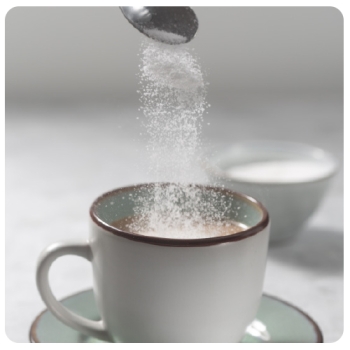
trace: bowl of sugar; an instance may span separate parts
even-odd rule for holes
[[[249,195],[263,203],[269,212],[271,220],[271,227],[270,242],[274,243],[279,241],[283,241],[296,235],[311,216],[316,210],[325,194],[331,179],[337,171],[337,162],[331,154],[319,148],[309,145],[291,142],[266,140],[255,140],[234,144],[230,147],[216,152],[215,156],[209,157],[203,164],[211,182],[217,185],[222,185],[235,191]]]

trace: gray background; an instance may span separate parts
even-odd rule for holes
[[[133,30],[117,8],[15,8],[8,13],[6,20],[6,85],[8,102],[18,103],[22,102],[48,104],[75,103],[88,100],[93,104],[122,102],[127,95],[132,102],[137,84],[136,70],[138,63],[137,55],[141,38],[138,32]],[[341,13],[334,8],[224,8],[196,8],[200,23],[200,28],[192,46],[196,48],[211,85],[212,99],[217,94],[233,90],[276,91],[303,91],[307,90],[340,92],[342,88],[342,27],[343,23]]]
[[[145,173],[144,148],[145,142],[138,109],[138,56],[142,35],[129,25],[117,7],[65,8],[18,8],[11,9],[6,19],[6,333],[13,341],[26,342],[30,323],[44,306],[35,288],[35,267],[37,256],[47,244],[60,240],[86,238],[88,228],[88,208],[93,199],[103,192],[127,184],[153,180]],[[266,274],[265,291],[295,304],[310,314],[321,325],[327,343],[339,339],[343,328],[343,90],[343,17],[337,9],[329,7],[302,8],[292,7],[278,8],[208,7],[195,9],[200,23],[198,34],[190,45],[198,55],[209,82],[208,101],[212,106],[205,118],[203,137],[208,148],[249,139],[277,139],[298,141],[318,146],[332,152],[339,161],[340,168],[325,199],[298,239],[282,246],[271,248]],[[61,297],[91,286],[90,264],[78,258],[68,257],[58,261],[52,269],[52,285],[57,296]]]

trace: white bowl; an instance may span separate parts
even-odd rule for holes
[[[315,212],[325,193],[330,181],[337,169],[337,163],[333,156],[324,150],[308,145],[290,142],[265,140],[263,141],[250,141],[234,144],[229,148],[220,152],[215,156],[204,162],[204,167],[212,183],[226,187],[251,196],[263,203],[269,212],[271,220],[271,228],[270,241],[274,242],[286,239],[297,234],[310,216]]]

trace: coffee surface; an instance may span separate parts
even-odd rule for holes
[[[146,224],[142,225],[138,224],[137,226],[141,228],[136,232],[130,228],[134,226],[138,219],[137,217],[127,217],[120,220],[117,220],[110,224],[112,226],[124,231],[131,233],[135,233],[146,236],[179,239],[196,239],[213,237],[226,236],[239,233],[249,228],[247,225],[231,220],[222,221],[206,223],[199,223],[198,225],[192,226],[189,230],[186,226],[173,227],[169,227],[165,230],[161,232],[157,232],[148,228]]]

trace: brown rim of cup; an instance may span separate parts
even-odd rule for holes
[[[195,239],[187,239],[165,238],[153,236],[146,236],[121,230],[102,221],[96,214],[95,209],[101,201],[113,195],[137,190],[138,189],[158,185],[165,186],[169,186],[171,183],[145,183],[147,184],[142,184],[119,188],[105,193],[97,198],[90,207],[90,215],[93,222],[103,229],[115,235],[139,242],[155,245],[177,247],[197,247],[215,245],[223,243],[238,241],[252,236],[264,230],[269,225],[269,216],[267,211],[263,205],[258,201],[251,197],[225,188],[201,185],[192,185],[203,190],[212,190],[223,194],[229,196],[239,197],[242,200],[252,205],[262,213],[262,219],[255,225],[241,232],[225,236],[221,236]]]

